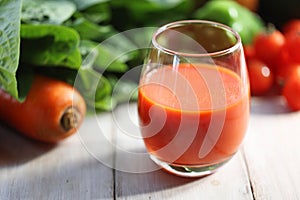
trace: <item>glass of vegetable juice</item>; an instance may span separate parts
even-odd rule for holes
[[[189,177],[199,177],[211,174],[232,158],[239,148],[245,135],[249,118],[250,97],[248,77],[241,39],[235,31],[225,25],[210,21],[196,20],[186,20],[170,23],[160,28],[155,32],[141,73],[138,94],[138,111],[141,134],[147,150],[152,160],[167,171],[180,176]]]

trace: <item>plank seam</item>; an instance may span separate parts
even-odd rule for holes
[[[252,195],[252,199],[255,200],[256,200],[256,196],[255,198],[253,183],[250,175],[250,170],[249,168],[248,161],[247,161],[245,153],[244,148],[241,148],[242,159],[243,159],[245,164],[247,175],[249,181],[250,191]]]

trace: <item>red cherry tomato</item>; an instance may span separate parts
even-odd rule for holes
[[[273,73],[268,66],[261,61],[257,59],[249,59],[247,63],[249,76],[250,82],[250,86],[251,94],[254,95],[261,95],[265,94],[272,88],[274,81],[274,77]]]
[[[283,26],[282,30],[284,34],[294,33],[295,35],[298,32],[300,32],[300,19],[294,19],[289,21]]]
[[[276,29],[272,29],[274,30],[267,30],[264,32],[262,32],[255,36],[254,41],[254,46],[257,58],[264,62],[265,63],[271,68],[273,68],[276,63],[274,63],[275,58],[277,57],[279,53],[285,42],[285,38],[283,34],[279,31]]]
[[[276,77],[277,75],[277,80],[276,80],[279,85],[284,85],[285,82],[288,78],[295,70],[295,69],[300,67],[300,63],[287,63],[287,64],[278,68],[277,70]]]
[[[294,69],[293,73],[287,79],[283,88],[283,92],[282,93],[286,100],[288,105],[291,109],[295,111],[300,110],[300,67],[299,67],[295,69]]]
[[[256,57],[255,52],[254,46],[252,45],[247,44],[249,45],[244,45],[244,52],[246,60],[250,59],[254,59]]]
[[[281,85],[285,82],[284,81],[290,72],[294,67],[298,65],[298,63],[294,61],[288,51],[287,45],[285,44],[282,48],[278,56],[274,59],[276,62],[275,69],[276,69],[275,71],[273,70],[276,74],[277,77],[276,80],[279,85]]]
[[[285,35],[286,40],[286,44],[288,52],[293,60],[300,63],[300,31],[296,33],[292,32],[291,32]]]
[[[285,66],[289,64],[294,62],[291,57],[288,51],[287,47],[286,43],[281,49],[277,57],[273,59],[276,61],[276,70],[279,70],[279,68],[285,68]]]

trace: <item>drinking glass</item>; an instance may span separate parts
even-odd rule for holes
[[[213,173],[233,157],[241,145],[246,132],[249,118],[249,82],[241,40],[239,35],[232,29],[222,24],[210,21],[198,20],[185,20],[171,23],[161,27],[154,33],[148,53],[141,73],[138,94],[138,114],[141,133],[145,146],[153,161],[169,172],[183,177],[200,177]]]

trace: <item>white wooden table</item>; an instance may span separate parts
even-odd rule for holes
[[[149,159],[145,152],[136,124],[136,104],[124,105],[118,107],[114,112],[100,114],[95,117],[87,117],[84,123],[77,134],[56,145],[47,145],[33,141],[21,136],[4,125],[0,126],[0,200],[23,199],[73,199],[152,199],[235,199],[239,200],[246,199],[284,199],[291,200],[300,198],[300,112],[289,112],[280,97],[266,99],[252,98],[251,117],[247,135],[242,147],[232,160],[215,174],[199,179],[192,179],[177,177],[158,169]]]

